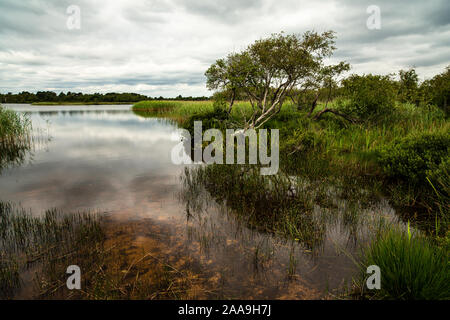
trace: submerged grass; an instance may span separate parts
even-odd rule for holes
[[[8,203],[0,202],[0,246],[1,250],[0,267],[0,292],[1,298],[12,298],[20,288],[22,283],[19,275],[30,270],[35,270],[36,274],[35,280],[38,287],[39,296],[49,297],[60,289],[61,284],[65,284],[66,268],[70,265],[77,265],[85,269],[98,257],[99,247],[104,238],[98,217],[88,213],[65,214],[56,210],[49,210],[41,217],[35,217],[23,210]]]
[[[217,203],[225,205],[231,209],[237,219],[252,229],[276,234],[284,238],[293,239],[303,243],[307,248],[312,249],[322,244],[325,236],[325,225],[313,215],[314,200],[318,190],[311,185],[285,175],[261,176],[258,168],[244,165],[210,165],[191,169],[187,168],[182,176],[183,189],[182,200],[187,204],[188,212],[199,212],[201,207],[197,199],[203,187]]]
[[[202,294],[198,287],[200,279],[187,271],[181,271],[169,261],[168,257],[162,256],[161,252],[170,252],[170,248],[153,247],[156,242],[152,239],[147,240],[148,246],[137,245],[135,237],[137,233],[152,234],[147,223],[133,224],[110,223],[99,215],[86,212],[69,214],[55,210],[47,210],[43,216],[34,216],[30,213],[9,203],[0,202],[0,299],[26,298],[51,299],[170,299],[195,298]],[[81,290],[68,290],[66,286],[67,275],[66,270],[69,265],[78,265],[81,270]]]

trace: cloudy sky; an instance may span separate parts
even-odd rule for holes
[[[204,72],[211,63],[233,51],[239,51],[255,40],[276,32],[301,33],[307,30],[325,31],[330,29],[337,32],[337,50],[332,61],[344,60],[352,64],[352,73],[391,73],[403,68],[416,67],[422,81],[440,72],[450,63],[450,0],[411,0],[407,1],[379,0],[328,0],[324,1],[280,0],[69,0],[56,1],[32,0],[0,0],[0,93],[43,90],[95,92],[136,92],[154,96],[209,95],[205,85]],[[381,15],[381,29],[369,29],[366,24],[372,13],[366,13],[369,5],[378,5]],[[80,10],[80,29],[76,28],[76,13],[67,8],[76,5]]]

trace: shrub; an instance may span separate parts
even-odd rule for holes
[[[395,87],[390,77],[390,76],[369,75],[362,76],[353,75],[342,81],[343,85],[344,97],[348,98],[349,102],[341,107],[342,111],[351,116],[361,121],[375,121],[390,114],[394,110],[395,92]]]
[[[425,299],[450,299],[450,273],[448,253],[445,249],[431,244],[426,238],[415,236],[405,232],[390,230],[382,235],[365,250],[361,271],[363,278],[367,276],[366,271],[367,266],[372,265],[377,265],[381,271],[381,289],[375,292],[376,297],[384,299],[402,299],[406,300]]]
[[[282,146],[284,152],[290,155],[295,154],[300,154],[304,155],[314,151],[319,152],[322,148],[324,143],[322,137],[318,134],[312,131],[307,131],[296,129],[292,135],[287,138]]]
[[[438,168],[443,161],[449,156],[450,136],[446,133],[426,133],[418,136],[414,135],[394,141],[389,145],[379,151],[378,160],[387,175],[393,178],[398,178],[410,181],[415,184],[426,183],[427,173]]]
[[[418,83],[419,79],[417,74],[414,68],[407,70],[400,70],[399,73],[400,80],[399,82],[398,97],[401,102],[406,103],[411,103],[417,105],[419,104],[419,100]]]
[[[421,90],[424,94],[425,98],[424,99],[440,108],[448,115],[450,111],[449,106],[450,108],[450,66],[448,66],[444,72],[435,76],[435,77],[430,80],[424,81],[421,86]]]

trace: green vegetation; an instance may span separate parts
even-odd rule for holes
[[[104,237],[98,218],[94,215],[86,213],[64,214],[55,210],[46,211],[42,217],[35,217],[21,209],[7,203],[0,202],[0,246],[1,250],[0,263],[0,298],[12,298],[21,285],[20,274],[32,268],[35,272],[40,296],[47,297],[54,294],[64,286],[66,278],[65,271],[68,265],[76,264],[86,271],[99,256],[98,246],[102,241]]]
[[[280,172],[274,176],[261,176],[258,167],[245,165],[208,165],[185,171],[182,177],[187,214],[195,211],[201,189],[206,190],[215,201],[230,208],[233,214],[250,228],[296,240],[311,249],[323,243],[326,231],[323,223],[313,212],[317,207],[335,210],[337,200],[346,202],[350,207],[342,212],[342,221],[354,236],[360,222],[360,212],[376,200],[387,198],[408,225],[408,233],[401,231],[401,226],[391,226],[383,232],[375,225],[376,235],[361,257],[360,266],[364,274],[368,265],[376,264],[382,269],[382,291],[363,296],[386,299],[450,299],[448,251],[450,247],[449,201],[450,127],[448,119],[449,79],[450,69],[421,84],[414,69],[399,71],[399,81],[388,75],[351,75],[340,81],[341,75],[350,68],[344,61],[334,65],[324,65],[335,49],[334,32],[317,33],[307,32],[301,36],[279,34],[257,41],[241,52],[216,61],[206,72],[208,89],[216,90],[213,101],[200,101],[152,99],[141,96],[107,96],[113,102],[144,100],[133,105],[133,112],[142,117],[166,117],[174,120],[192,133],[194,121],[202,120],[204,130],[211,128],[275,128],[280,130]],[[7,219],[0,226],[4,251],[0,265],[3,293],[7,297],[20,285],[19,272],[30,258],[36,257],[44,270],[51,271],[49,275],[42,274],[43,292],[57,292],[60,281],[54,274],[61,274],[59,258],[68,254],[78,256],[91,272],[83,297],[95,298],[146,297],[181,297],[168,291],[175,282],[167,270],[170,266],[157,260],[160,273],[150,275],[138,285],[139,270],[132,274],[133,261],[122,260],[117,266],[112,254],[102,256],[104,238],[98,221],[76,215],[70,219],[50,211],[42,218],[34,218],[23,213],[10,215],[12,208],[4,204],[0,208]],[[27,119],[0,108],[0,137],[3,148],[22,145],[27,139]],[[106,96],[84,96],[36,93],[37,101],[105,102]],[[44,259],[43,248],[56,251]],[[129,273],[137,278],[133,283],[126,278]],[[410,222],[417,231],[412,236],[409,226]],[[55,249],[55,242],[63,242],[61,249]],[[123,276],[123,266],[132,263]],[[186,290],[186,283],[181,283],[180,291]],[[62,230],[70,231],[64,237]],[[67,252],[69,246],[76,249]],[[13,258],[17,251],[19,259]]]
[[[191,206],[192,212],[198,211],[195,207],[197,197],[200,193],[199,189],[205,188],[218,204],[225,204],[235,213],[237,218],[244,222],[249,227],[264,232],[271,232],[286,238],[296,239],[312,249],[324,241],[324,226],[313,215],[313,210],[314,201],[317,196],[319,186],[298,181],[284,175],[266,176],[261,176],[259,169],[248,165],[210,165],[190,170],[186,167],[182,180],[184,188],[183,200]]]
[[[448,69],[431,80],[419,84],[415,70],[400,71],[398,81],[390,75],[351,75],[340,82],[335,78],[349,68],[344,62],[334,66],[325,66],[322,57],[332,54],[334,41],[332,34],[306,33],[303,38],[279,35],[258,41],[245,51],[217,61],[206,73],[209,88],[216,90],[213,102],[181,102],[167,109],[162,106],[146,112],[142,104],[132,107],[139,115],[172,117],[192,133],[194,120],[202,120],[204,130],[211,128],[276,128],[280,130],[280,170],[278,175],[271,177],[260,177],[256,167],[243,166],[211,165],[184,172],[183,183],[188,191],[186,202],[190,206],[195,206],[200,187],[204,188],[217,202],[226,204],[236,216],[252,228],[299,240],[310,248],[322,242],[324,234],[323,225],[311,214],[313,206],[332,207],[336,198],[358,201],[359,210],[376,199],[388,198],[401,217],[419,231],[417,236],[407,237],[394,226],[374,239],[362,258],[364,264],[378,264],[382,269],[382,291],[373,298],[428,299],[449,299],[448,258],[450,226],[449,221],[449,163],[450,125],[448,119]],[[303,66],[303,73],[271,60],[270,56],[290,56],[286,63],[296,63],[295,49],[288,54],[279,48],[296,48],[311,49],[311,63]],[[279,88],[267,82],[272,71],[283,79],[296,79],[291,85]],[[343,219],[349,223],[357,223],[359,214],[356,210],[345,210]],[[315,44],[327,51],[325,55],[314,55]],[[319,187],[325,185],[336,190],[332,194]]]
[[[67,102],[61,101],[63,102],[35,102],[31,103],[32,105],[43,106],[49,106],[68,105],[126,105],[134,103],[132,102]]]
[[[30,133],[31,129],[31,123],[27,115],[19,114],[11,110],[5,109],[0,105],[0,170],[8,165],[12,163],[19,163],[24,160],[26,153],[30,149],[31,139]]]
[[[133,105],[132,109],[135,114],[144,117],[154,117],[161,116],[174,119],[181,123],[191,119],[202,117],[203,119],[214,118],[215,112],[222,112],[216,109],[217,103],[210,101],[179,101],[157,100],[151,101],[142,101]],[[230,116],[234,119],[239,119],[244,114],[249,114],[251,111],[251,105],[247,102],[239,102],[241,101],[235,103],[235,108]]]
[[[366,76],[353,75],[343,81],[343,95],[349,100],[341,106],[342,112],[361,122],[365,122],[369,121],[373,122],[385,117],[391,115],[394,110],[395,98],[395,93],[393,84],[389,76],[365,75]]]
[[[366,270],[367,266],[376,265],[380,267],[381,271],[381,290],[368,293],[373,298],[413,300],[433,299],[434,300],[446,300],[450,299],[450,268],[448,251],[444,248],[438,247],[432,244],[424,237],[412,235],[410,232],[404,232],[391,230],[384,233],[369,246],[363,258],[361,271],[363,280],[367,275]]]
[[[161,100],[165,99],[162,97],[154,98],[140,94],[132,93],[109,93],[103,94],[99,93],[87,94],[71,92],[64,93],[64,92],[57,93],[50,91],[39,91],[36,93],[32,93],[24,91],[16,94],[11,93],[3,94],[0,93],[0,103],[30,103],[40,105],[50,105],[73,104],[91,104],[95,105],[100,104],[130,104],[138,101],[156,99]],[[207,97],[185,97],[179,96],[170,100],[207,100]]]
[[[445,112],[448,117],[450,110],[450,66],[448,66],[444,72],[435,76],[430,80],[425,81],[421,84],[420,88],[420,92],[422,99],[425,104],[428,103],[434,104]]]
[[[380,150],[379,161],[384,170],[390,177],[403,179],[416,184],[425,184],[427,176],[434,175],[433,172],[439,168],[442,163],[449,160],[450,136],[447,132],[435,132],[416,135],[410,135],[395,141]]]

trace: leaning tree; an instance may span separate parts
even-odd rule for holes
[[[250,117],[244,119],[244,129],[253,128],[258,128],[279,112],[287,97],[292,97],[293,93],[305,88],[313,83],[316,85],[330,78],[330,74],[334,75],[333,71],[342,67],[341,63],[334,69],[325,69],[323,61],[332,54],[335,49],[334,32],[330,31],[320,33],[308,31],[301,35],[274,34],[268,38],[259,40],[249,46],[241,52],[229,54],[226,58],[217,60],[206,72],[207,84],[208,89],[225,92],[228,102],[228,114],[232,109],[237,96],[244,97],[251,103],[252,113]]]

